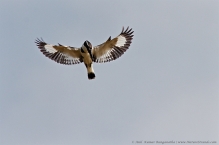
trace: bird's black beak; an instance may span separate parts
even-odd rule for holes
[[[91,53],[92,47],[91,43],[87,40],[84,42],[84,44],[86,47],[89,54],[91,58],[93,58],[92,51]]]
[[[92,51],[91,53],[92,48],[90,48],[89,47],[88,52],[91,58],[93,58]]]

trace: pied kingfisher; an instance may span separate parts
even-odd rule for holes
[[[118,58],[128,49],[132,41],[134,35],[132,35],[134,31],[128,27],[125,31],[123,26],[122,32],[116,37],[112,39],[111,40],[111,36],[109,37],[107,41],[99,45],[93,47],[91,43],[87,40],[84,42],[81,48],[79,48],[68,46],[64,46],[58,43],[58,45],[54,45],[48,44],[41,38],[41,39],[37,38],[35,42],[42,53],[47,57],[57,62],[57,63],[69,65],[78,64],[84,62],[85,66],[86,66],[88,75],[88,79],[94,79],[95,75],[94,70],[92,64],[93,62],[100,63],[109,62]]]

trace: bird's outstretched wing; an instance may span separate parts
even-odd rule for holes
[[[80,53],[80,49],[74,48],[75,47],[66,46],[60,45],[62,44],[57,45],[53,45],[45,43],[43,39],[41,38],[42,39],[37,38],[35,42],[38,47],[43,54],[47,57],[57,62],[57,63],[69,65],[81,63],[82,61],[82,57]]]
[[[123,26],[122,32],[116,37],[111,40],[111,37],[105,42],[104,43],[94,47],[92,50],[93,57],[93,61],[98,63],[109,62],[118,58],[122,55],[124,54],[124,53],[129,47],[132,41],[134,35],[131,34],[134,32],[131,28],[130,30],[128,26],[124,32],[124,28]]]

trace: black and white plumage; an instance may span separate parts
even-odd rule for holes
[[[42,53],[47,57],[57,62],[57,63],[69,65],[78,64],[84,62],[85,65],[87,69],[88,75],[88,79],[94,79],[95,75],[92,64],[93,62],[100,63],[109,62],[118,58],[128,49],[132,41],[134,35],[132,35],[134,31],[128,27],[125,31],[123,26],[122,32],[116,37],[112,39],[109,36],[109,39],[105,42],[99,45],[93,47],[91,43],[90,42],[86,40],[83,44],[81,48],[79,48],[68,46],[64,46],[60,44],[56,45],[47,44],[41,37],[41,39],[37,38],[35,42]]]

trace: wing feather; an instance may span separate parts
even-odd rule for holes
[[[124,53],[129,47],[132,42],[132,40],[134,35],[132,35],[134,31],[128,27],[124,30],[124,26],[122,29],[122,32],[116,37],[111,40],[111,37],[105,42],[99,45],[95,46],[92,50],[93,56],[94,56],[93,61],[98,63],[109,62],[118,58],[122,55],[124,54]]]
[[[36,44],[40,50],[44,55],[52,60],[53,60],[58,63],[63,64],[69,65],[78,64],[82,62],[82,57],[80,51],[81,50],[74,47],[66,46],[60,45],[62,44],[54,45],[48,44],[41,38],[42,39],[37,38],[35,41]]]

